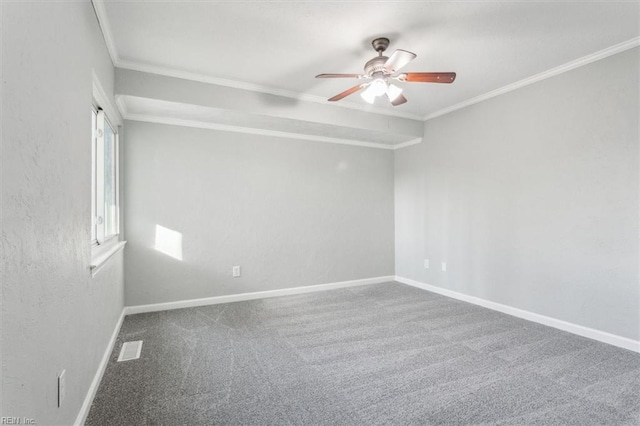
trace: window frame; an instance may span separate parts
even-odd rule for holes
[[[98,109],[94,103],[91,109],[92,118],[91,139],[91,210],[91,248],[98,246],[97,238],[96,215],[96,170],[96,141],[97,113]]]
[[[94,250],[107,244],[118,241],[120,234],[120,165],[119,128],[113,125],[106,112],[95,100],[92,106],[92,146],[91,188],[92,192],[91,197],[92,212],[91,217],[91,245]],[[104,173],[105,169],[104,146],[105,125],[111,129],[114,135],[113,144],[114,181],[115,203],[115,232],[105,236],[105,228],[106,224],[104,204],[105,188]],[[95,116],[95,124],[93,118]]]
[[[98,241],[96,228],[96,236],[90,231],[91,251],[91,257],[90,266],[91,276],[95,277],[115,254],[124,249],[127,242],[123,240],[122,217],[122,200],[120,196],[120,162],[121,158],[120,145],[120,139],[123,123],[118,107],[118,99],[104,89],[95,70],[92,70],[92,101],[90,105],[95,112],[97,122],[97,114],[99,110],[103,110],[104,116],[114,132],[114,144],[115,202],[116,206],[115,215],[115,226],[116,232],[113,236],[109,236]],[[95,195],[95,190],[97,183],[93,181],[97,171],[95,161],[97,154],[97,141],[93,141],[96,135],[93,126],[91,133],[91,165],[92,169],[91,198],[92,207],[91,218],[91,229],[98,225],[95,222],[97,202]]]

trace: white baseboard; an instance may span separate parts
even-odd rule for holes
[[[93,401],[101,381],[107,365],[125,316],[125,310],[123,309],[109,341],[95,375],[74,424],[76,426],[84,425]]]
[[[395,281],[439,294],[500,312],[548,326],[581,336],[626,349],[636,352],[640,352],[640,341],[635,340],[564,321],[543,315],[523,310],[517,308],[442,288],[399,276],[395,276]]]
[[[384,276],[371,278],[315,285],[282,289],[236,294],[171,302],[132,306],[125,307],[125,315],[194,307],[217,304],[250,300],[283,296],[300,294],[342,288],[352,287],[370,284],[375,284],[393,281],[395,276]]]

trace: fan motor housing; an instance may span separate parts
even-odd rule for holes
[[[388,57],[384,56],[377,56],[370,60],[365,64],[364,70],[367,75],[372,76],[374,73],[385,72],[384,64],[388,61]]]

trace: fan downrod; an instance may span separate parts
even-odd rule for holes
[[[383,38],[377,38],[373,40],[371,44],[372,44],[373,48],[381,55],[388,47],[390,43],[389,39],[387,38],[381,37]]]

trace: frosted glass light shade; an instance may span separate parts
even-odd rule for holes
[[[388,85],[386,81],[380,78],[376,79],[372,82],[367,90],[371,92],[374,96],[379,96],[384,94],[387,90]]]
[[[376,96],[377,95],[373,95],[368,89],[361,93],[361,97],[367,102],[371,104],[373,104],[375,100]]]
[[[399,96],[402,94],[403,90],[399,87],[392,84],[390,84],[386,92],[389,99],[392,102]]]
[[[376,97],[387,93],[388,88],[388,84],[385,80],[381,78],[377,78],[371,82],[365,91],[361,95],[362,98],[369,103],[373,104],[375,100],[375,96]]]

